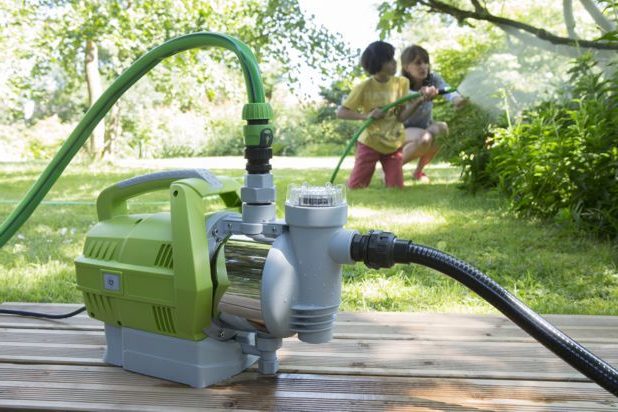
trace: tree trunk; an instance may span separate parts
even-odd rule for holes
[[[116,104],[110,109],[105,128],[104,141],[104,145],[102,153],[102,157],[107,158],[113,156],[113,152],[114,148],[113,146],[116,139],[121,133],[120,114],[120,108],[119,104]]]
[[[570,58],[576,58],[580,56],[585,52],[589,52],[598,61],[609,61],[614,58],[616,54],[614,51],[604,50],[579,49],[571,46],[563,45],[558,45],[539,38],[526,32],[523,32],[512,27],[504,25],[496,25],[509,35],[517,39],[526,45],[538,48],[553,54],[561,55]]]
[[[86,44],[85,61],[85,72],[88,91],[89,105],[91,107],[95,103],[102,93],[101,79],[98,66],[98,51],[96,43],[91,40],[87,40]],[[89,152],[92,157],[96,157],[103,154],[105,130],[104,121],[101,121],[97,127],[94,130],[90,138],[89,148]]]
[[[593,19],[597,24],[603,32],[609,32],[613,31],[617,29],[616,24],[606,17],[603,14],[597,7],[592,0],[580,0],[580,2],[584,7],[588,13]]]
[[[563,12],[564,20],[568,36],[574,39],[578,38],[578,37],[575,31],[575,27],[576,25],[573,13],[573,7],[572,0],[563,0]]]

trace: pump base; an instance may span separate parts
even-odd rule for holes
[[[189,385],[193,387],[200,388],[208,386],[240,373],[257,361],[259,357],[242,353],[241,345],[233,340],[223,342],[211,338],[207,338],[201,341],[194,341],[166,336],[133,329],[105,324],[105,331],[107,346],[104,356],[104,362],[122,367],[127,370],[139,373]]]

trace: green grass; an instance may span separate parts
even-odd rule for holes
[[[408,181],[405,190],[384,189],[377,177],[368,189],[347,192],[350,209],[348,227],[360,230],[381,229],[394,232],[397,236],[443,250],[478,267],[538,312],[618,315],[618,248],[616,244],[596,240],[548,222],[517,218],[506,209],[506,204],[496,192],[487,192],[472,197],[457,189],[458,169],[439,164],[427,170],[433,183],[414,185]],[[102,163],[93,165],[71,164],[45,200],[93,202],[90,204],[42,204],[13,239],[0,250],[0,297],[1,301],[81,302],[81,296],[75,288],[73,260],[81,251],[86,232],[96,221],[94,202],[99,191],[120,180],[153,170],[120,169],[109,164]],[[397,265],[389,270],[370,270],[359,264],[344,268],[344,286],[342,310],[473,312],[493,312],[492,307],[446,276],[422,267]],[[0,164],[0,219],[4,219],[15,206],[9,201],[20,199],[42,170],[44,163]],[[286,186],[290,183],[323,184],[330,176],[331,170],[274,170],[278,193],[278,215],[282,217]],[[136,212],[160,210],[167,196],[164,191],[131,201],[130,210]],[[214,169],[214,173],[243,178],[243,171]],[[343,170],[337,180],[343,182],[349,172]]]

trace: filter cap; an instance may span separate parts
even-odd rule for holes
[[[344,184],[334,185],[327,183],[323,186],[311,186],[306,182],[301,185],[297,185],[293,184],[288,186],[286,201],[286,205],[298,207],[305,207],[320,208],[337,206],[346,203],[346,193]]]

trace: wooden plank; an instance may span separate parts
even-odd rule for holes
[[[288,353],[301,353],[307,356],[321,356],[326,353],[335,353],[341,357],[354,357],[362,355],[373,358],[377,354],[384,357],[400,356],[420,358],[432,353],[450,357],[467,356],[484,356],[492,358],[521,358],[554,359],[555,355],[540,344],[512,342],[485,342],[481,345],[476,342],[461,342],[456,345],[448,341],[422,341],[406,342],[387,340],[376,341],[372,340],[345,340],[335,339],[327,344],[315,345],[305,343],[300,341],[295,337],[284,339],[283,349]],[[25,346],[32,345],[39,346],[45,344],[67,347],[67,345],[92,345],[101,347],[105,345],[104,333],[100,331],[42,330],[9,328],[0,330],[0,346],[5,345]],[[618,360],[618,344],[591,344],[588,348],[595,353],[609,360]]]
[[[359,322],[363,324],[369,323],[376,324],[404,324],[408,323],[425,325],[429,323],[438,326],[472,327],[479,326],[517,328],[511,321],[501,315],[448,313],[422,312],[338,312],[337,317],[337,323],[350,323]],[[594,327],[607,327],[611,328],[618,327],[618,316],[580,315],[557,315],[551,314],[542,316],[549,321],[563,327],[571,326]],[[25,302],[5,302],[0,304],[0,308],[58,313],[65,313],[79,308],[83,304],[32,303]],[[87,318],[87,314],[81,313],[77,317]]]
[[[389,340],[365,341],[334,340],[326,344],[312,345],[291,338],[286,340],[279,354],[281,371],[300,373],[318,373],[363,375],[368,374],[386,376],[430,376],[517,379],[555,379],[586,380],[583,376],[539,344],[513,343],[462,343],[457,345],[447,342],[436,343],[423,341],[404,343]],[[105,341],[102,333],[91,332],[81,335],[73,331],[37,331],[0,330],[0,361],[18,363],[40,363],[101,365]],[[618,345],[598,345],[590,348],[610,362],[615,363]]]
[[[425,324],[429,323],[441,326],[473,327],[478,326],[510,327],[517,328],[509,319],[499,314],[473,314],[451,313],[419,312],[340,312],[337,316],[337,322],[385,323],[392,324],[403,324],[408,323]],[[542,316],[547,320],[560,326],[607,327],[618,327],[618,316],[580,315],[560,315],[551,314]]]
[[[335,325],[335,339],[328,344],[308,345],[293,338],[286,339],[280,352],[281,372],[274,378],[247,372],[213,387],[200,390],[128,372],[116,367],[104,366],[101,359],[105,343],[101,323],[82,315],[67,320],[53,321],[0,315],[0,408],[16,408],[74,410],[179,410],[218,409],[352,410],[403,409],[428,410],[501,410],[510,411],[543,410],[617,410],[616,398],[586,379],[536,342],[528,338],[503,316],[492,316],[412,313],[341,313]],[[618,363],[617,317],[548,317],[560,327],[583,342],[593,351],[612,363]],[[24,310],[68,312],[78,305],[2,304]]]
[[[272,377],[246,372],[209,388],[197,389],[124,371],[118,368],[40,365],[0,365],[0,407],[37,407],[66,409],[129,410],[137,407],[182,410],[204,409],[291,410],[336,410],[347,411],[422,408],[419,410],[493,410],[516,411],[534,410],[577,411],[608,411],[618,407],[616,398],[590,383],[476,380],[470,379],[429,379],[364,376],[359,377],[295,374],[282,374]]]
[[[471,315],[412,313],[408,314],[380,312],[376,313],[340,313],[335,324],[334,337],[340,339],[428,340],[480,341],[511,342],[530,342],[535,341],[506,318],[499,316],[485,316]],[[618,343],[618,317],[574,316],[553,315],[547,317],[568,335],[584,344],[595,343]],[[63,320],[52,320],[29,318],[14,316],[0,316],[0,328],[65,329],[91,331],[102,330],[102,323],[81,314],[75,317]],[[63,313],[73,309],[79,305],[28,304],[3,304],[2,307],[57,313]]]
[[[468,329],[464,334],[456,329],[451,329],[447,332],[432,329],[427,325],[424,330],[416,331],[407,331],[401,327],[394,333],[384,333],[370,324],[355,327],[357,331],[351,332],[344,332],[336,322],[333,338],[342,339],[371,339],[378,340],[383,339],[407,341],[427,340],[432,341],[443,341],[447,340],[458,342],[464,341],[473,342],[477,341],[498,342],[534,342],[535,340],[519,330],[490,330],[472,331]],[[26,319],[8,316],[1,316],[0,321],[0,328],[11,328],[45,330],[103,331],[103,326],[99,321],[88,319],[73,319],[66,321],[59,321],[32,319]],[[559,328],[565,333],[586,346],[592,343],[618,343],[618,333],[612,330],[605,332],[603,327],[596,330]]]

